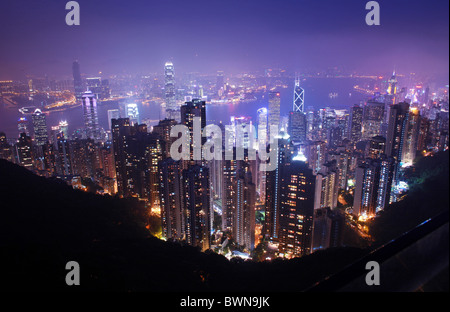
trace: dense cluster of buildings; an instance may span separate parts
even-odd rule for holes
[[[448,149],[448,98],[432,98],[430,94],[423,94],[421,100],[408,98],[406,90],[398,90],[395,72],[389,81],[386,93],[376,93],[362,105],[356,105],[347,110],[306,108],[300,78],[295,79],[292,109],[286,117],[280,114],[281,94],[275,90],[267,91],[268,106],[258,109],[256,122],[247,117],[232,117],[230,123],[231,129],[258,126],[256,133],[243,132],[245,136],[233,136],[231,142],[222,141],[224,153],[226,146],[245,148],[244,158],[236,159],[221,158],[210,160],[194,160],[192,147],[197,139],[192,133],[195,117],[200,118],[200,129],[206,128],[206,101],[200,96],[181,103],[176,100],[174,66],[170,61],[165,64],[165,85],[164,92],[166,117],[151,127],[141,122],[136,104],[128,103],[123,117],[117,109],[108,111],[109,135],[105,135],[98,122],[97,100],[105,96],[105,85],[99,80],[81,80],[79,65],[75,62],[73,66],[75,97],[83,106],[84,129],[80,136],[69,135],[67,122],[48,128],[45,115],[37,108],[31,116],[31,123],[22,118],[18,122],[20,137],[11,141],[0,133],[0,157],[28,168],[43,176],[61,178],[76,188],[84,188],[86,178],[99,186],[102,193],[137,198],[150,209],[160,211],[163,238],[170,240],[178,240],[205,250],[222,246],[231,240],[244,251],[251,252],[263,238],[278,248],[278,255],[290,258],[341,244],[344,219],[343,211],[337,208],[341,192],[352,193],[354,200],[348,211],[361,221],[374,217],[390,203],[397,200],[398,188],[402,181],[402,168],[409,166],[418,155]],[[188,159],[174,160],[171,156],[170,147],[177,138],[169,136],[172,128],[176,124],[185,125],[189,131],[190,148]],[[251,151],[262,147],[276,152],[276,166],[274,170],[259,171],[260,160],[249,157]],[[223,72],[217,74],[217,95],[222,96],[226,89]],[[256,211],[264,215],[260,237],[256,235]],[[211,138],[200,137],[202,145]]]

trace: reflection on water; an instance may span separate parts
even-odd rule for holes
[[[337,79],[327,78],[310,78],[302,82],[302,86],[305,90],[305,109],[312,107],[315,109],[327,107],[334,108],[348,108],[355,104],[365,100],[366,96],[353,91],[353,86],[361,82],[361,79],[349,78],[341,78]],[[217,124],[221,122],[226,124],[230,121],[230,116],[249,116],[256,122],[256,112],[259,107],[267,107],[267,99],[260,94],[255,101],[224,105],[207,105],[206,111],[207,117],[207,123],[213,123]],[[47,122],[48,128],[58,124],[60,120],[66,120],[69,124],[69,130],[71,134],[75,129],[83,127],[83,116],[82,107],[77,107],[63,112],[55,112],[47,115]],[[22,115],[17,108],[12,108],[6,106],[0,105],[0,132],[5,132],[8,138],[18,137],[17,121]],[[159,120],[164,115],[160,104],[155,102],[151,102],[143,104],[138,100],[136,100],[140,114],[141,119]],[[120,109],[122,117],[124,114],[124,101],[120,102],[119,101],[99,103],[98,110],[99,123],[101,127],[108,129],[107,110],[114,109]],[[281,114],[286,114],[292,109],[293,95],[293,81],[292,85],[285,89],[281,89]],[[31,116],[27,114],[27,119],[30,120]],[[333,93],[332,97],[328,96]]]

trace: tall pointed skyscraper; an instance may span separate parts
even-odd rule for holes
[[[164,75],[165,79],[165,90],[166,112],[166,119],[173,119],[179,122],[180,120],[180,111],[178,106],[176,102],[175,87],[174,66],[172,62],[165,62],[165,71]]]
[[[293,107],[293,112],[304,112],[304,89],[300,87],[300,79],[296,77],[295,82],[294,92]]]

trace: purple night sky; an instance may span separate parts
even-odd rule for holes
[[[431,75],[448,82],[449,48],[449,2],[445,0],[379,0],[381,11],[381,26],[366,26],[365,21],[365,0],[257,0],[191,0],[110,0],[106,1],[90,0],[79,0],[81,11],[81,26],[69,26],[65,25],[65,0],[43,0],[35,1],[7,0],[0,3],[0,37],[3,45],[0,51],[0,79],[19,79],[27,75],[71,77],[71,64],[74,59],[79,59],[84,74],[94,74],[101,71],[105,74],[160,72],[165,61],[169,59],[174,61],[178,71],[190,71],[211,72],[224,69],[228,71],[258,70],[268,67],[280,67],[289,68],[293,71],[340,66],[350,71],[367,72],[390,72],[394,67],[399,71]]]

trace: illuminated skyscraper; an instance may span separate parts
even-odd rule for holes
[[[381,134],[382,125],[383,121],[385,106],[385,102],[378,102],[375,100],[369,100],[364,107],[363,121],[362,132],[362,139],[367,140],[373,137]]]
[[[234,217],[232,236],[239,245],[244,246],[248,250],[253,250],[255,242],[255,212],[256,188],[252,181],[252,175],[250,171],[246,172],[244,168],[239,168],[236,182],[236,209]],[[241,159],[239,162],[243,162]]]
[[[258,109],[257,113],[258,117],[258,140],[259,148],[265,148],[268,142],[268,117],[267,110],[265,107]],[[259,194],[260,202],[265,202],[266,194],[266,176],[265,172],[261,172],[257,181],[258,185]]]
[[[293,112],[304,112],[304,89],[300,87],[300,79],[296,77],[295,82],[294,92],[293,107]]]
[[[258,122],[258,141],[260,145],[260,146],[264,146],[267,144],[268,140],[268,114],[267,109],[264,107],[257,110]]]
[[[147,127],[144,125],[131,125],[129,118],[120,118],[118,119],[112,119],[112,132],[114,156],[117,179],[118,191],[119,196],[128,197],[137,197],[146,200],[152,204],[159,204],[158,192],[157,187],[160,184],[156,177],[159,175],[157,165],[162,159],[162,150],[159,137],[155,134],[147,132]]]
[[[315,189],[315,195],[314,208],[317,209],[328,207],[334,209],[337,205],[338,189],[339,177],[337,171],[332,171],[320,170],[322,171],[316,174]]]
[[[48,141],[48,137],[46,119],[46,115],[42,113],[42,111],[38,109],[36,109],[34,113],[32,115],[32,121],[34,133],[34,137],[36,144],[36,145],[40,146],[44,145]]]
[[[210,238],[211,234],[210,213],[211,215],[210,206],[209,169],[203,166],[195,164],[183,171],[182,178],[184,213],[186,217],[186,226],[185,235],[187,243],[193,246],[200,247],[202,251],[204,251],[210,248]]]
[[[293,148],[289,140],[282,139],[278,140],[277,166],[275,170],[269,171],[266,172],[266,185],[265,216],[264,233],[269,240],[278,241],[279,237],[280,223],[280,203],[281,199],[280,194],[281,184],[284,174],[284,164],[289,163],[292,158]]]
[[[172,62],[165,62],[165,85],[164,90],[165,88],[166,112],[166,119],[173,119],[179,122],[180,120],[180,110],[176,102],[175,83],[174,70],[174,66]]]
[[[421,118],[419,110],[416,108],[411,108],[409,114],[405,135],[402,159],[402,162],[405,163],[412,164],[416,156],[416,153],[418,149],[418,141],[420,130]]]
[[[268,117],[268,128],[269,140],[274,137],[278,135],[278,133],[271,133],[270,130],[272,125],[276,125],[279,131],[280,123],[280,93],[278,92],[270,92],[269,95]]]
[[[5,159],[11,162],[14,162],[14,159],[13,146],[10,145],[7,140],[5,133],[1,132],[0,133],[0,159]]]
[[[56,135],[55,149],[56,149],[55,153],[55,157],[56,171],[59,175],[66,176],[72,174],[71,158],[69,146],[69,142],[62,134],[62,132],[58,132]]]
[[[181,163],[180,161],[176,161],[171,158],[168,158],[161,162],[159,168],[161,180],[160,181],[160,200],[162,228],[164,238],[169,239],[181,240],[184,236],[185,222],[182,198]]]
[[[350,136],[351,142],[356,143],[361,140],[362,132],[363,111],[363,108],[356,105],[352,107],[351,114]]]
[[[387,91],[388,95],[390,95],[395,96],[395,95],[397,92],[397,80],[395,71],[394,71],[391,77],[388,82],[388,87]],[[394,102],[391,104],[395,104],[395,102]]]
[[[408,121],[409,113],[409,103],[398,103],[390,106],[388,128],[386,142],[386,155],[394,158],[399,165],[402,162],[403,150],[405,138],[405,134],[407,130]],[[398,167],[395,172],[394,180],[398,182],[397,179]]]
[[[33,160],[32,143],[32,139],[24,133],[21,133],[17,142],[16,147],[17,156],[18,162],[20,165],[31,170],[33,167]]]
[[[288,132],[289,135],[291,140],[296,143],[303,144],[306,142],[306,131],[307,125],[306,116],[303,112],[299,111],[294,111],[289,113]]]
[[[222,189],[222,231],[226,231],[231,232],[233,227],[234,213],[236,209],[236,203],[235,199],[236,193],[235,186],[237,182],[237,160],[233,159],[228,160],[223,156],[222,165],[223,176]]]
[[[304,161],[292,159],[292,161],[281,165],[282,171],[280,186],[280,206],[279,253],[289,258],[302,256],[311,253],[314,206],[315,177],[312,171]]]
[[[353,210],[353,214],[364,219],[367,218],[374,217],[376,213],[385,208],[389,203],[393,179],[394,175],[395,163],[393,158],[384,156],[379,159],[372,160],[368,159],[356,168],[356,175]]]
[[[86,91],[82,96],[82,103],[84,118],[86,137],[91,139],[98,140],[101,138],[100,130],[99,126],[97,108],[97,102],[94,95],[91,91]]]
[[[127,197],[131,194],[128,187],[128,183],[131,178],[131,174],[130,169],[132,160],[132,156],[129,155],[127,147],[131,132],[130,122],[128,118],[120,118],[118,119],[112,119],[112,130],[113,146],[115,165],[117,180],[118,192],[119,196]]]
[[[200,149],[201,154],[201,148],[206,142],[206,137],[201,137],[199,142],[194,141],[197,139],[194,133],[194,118],[199,117],[201,118],[199,126],[201,131],[206,127],[206,102],[194,98],[191,102],[187,102],[181,106],[180,110],[177,114],[181,116],[181,123],[186,126],[189,130],[190,144],[190,160],[194,160],[194,146]]]
[[[126,105],[126,118],[129,118],[130,120],[131,125],[136,125],[140,124],[140,121],[138,107],[136,103],[129,103],[127,104]]]

